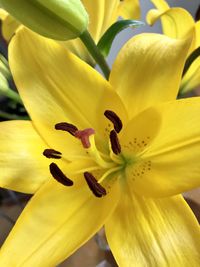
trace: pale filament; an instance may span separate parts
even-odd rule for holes
[[[96,146],[95,142],[94,135],[92,135],[89,137],[90,143],[90,147],[87,149],[86,149],[88,153],[91,157],[97,164],[103,168],[110,168],[108,169],[115,167],[116,165],[116,164],[112,162],[108,162],[103,159],[101,155]]]
[[[105,172],[102,176],[98,181],[98,183],[102,183],[109,175],[115,172],[120,171],[123,167],[122,166],[118,166],[118,167],[113,168]]]

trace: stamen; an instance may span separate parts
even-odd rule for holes
[[[76,138],[80,139],[84,148],[89,148],[91,146],[89,138],[92,134],[93,136],[95,132],[94,129],[90,128],[87,128],[83,130],[77,130],[74,135]]]
[[[110,139],[112,151],[117,155],[121,153],[121,148],[117,134],[115,131],[116,130],[112,130],[110,133]]]
[[[46,149],[43,151],[43,155],[48,158],[60,159],[62,154],[62,153],[53,149]]]
[[[113,123],[115,131],[118,133],[121,131],[123,124],[122,126],[122,122],[115,112],[114,112],[110,110],[106,110],[104,113],[105,117]]]
[[[111,174],[119,171],[124,167],[121,166],[117,166],[119,167],[112,168],[105,172],[101,177],[98,182],[101,183]]]
[[[87,183],[90,189],[96,197],[101,197],[105,195],[106,195],[106,191],[105,188],[100,185],[96,179],[92,174],[88,172],[84,172],[84,176]]]
[[[66,131],[72,135],[74,136],[75,134],[78,130],[78,128],[74,125],[69,123],[63,122],[59,123],[58,123],[55,125],[55,129],[58,130]]]
[[[73,181],[69,179],[69,178],[64,175],[64,174],[60,169],[55,163],[51,163],[49,167],[51,175],[52,175],[54,179],[58,181],[60,183],[66,186],[71,186],[73,185]]]

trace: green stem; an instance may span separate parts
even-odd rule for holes
[[[99,50],[93,39],[88,31],[86,29],[85,33],[84,31],[80,37],[81,40],[84,44],[89,52],[100,67],[106,78],[107,79],[109,78],[110,70],[108,65],[104,57]]]
[[[3,90],[0,90],[0,93],[5,96],[15,101],[15,102],[23,105],[23,103],[18,93],[14,91],[9,88],[3,88]]]

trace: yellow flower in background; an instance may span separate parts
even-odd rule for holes
[[[140,16],[140,11],[139,0],[126,0],[122,1],[118,0],[92,0],[94,1],[88,0],[81,0],[86,9],[89,15],[89,31],[96,43],[98,42],[105,31],[116,21],[119,16],[121,16],[125,19],[138,19]],[[0,9],[0,16],[3,20],[3,27],[2,25],[3,32],[3,36],[8,42],[20,24],[13,18],[9,14],[5,15],[5,11]],[[84,60],[92,63],[93,61],[87,51],[87,50],[80,40],[76,39],[71,41],[63,42],[62,44],[71,51]],[[1,16],[1,12],[4,13],[3,18]]]
[[[96,43],[98,42],[106,30],[116,21],[119,16],[121,16],[125,19],[139,19],[140,15],[140,9],[139,0],[122,0],[124,1],[116,0],[109,0],[111,1],[103,0],[97,0],[93,1],[87,0],[82,0],[83,3],[89,15],[90,20],[89,27],[89,31],[93,38]],[[85,61],[92,62],[92,60],[86,49],[79,39],[68,42],[63,43],[68,49],[81,58]]]
[[[176,100],[184,64],[190,44],[189,40],[178,40],[155,34],[142,34],[131,39],[120,52],[115,62],[108,82],[95,70],[52,40],[48,40],[25,29],[20,29],[10,43],[9,52],[10,65],[15,81],[32,121],[16,121],[0,122],[0,165],[1,171],[0,186],[23,192],[35,194],[24,210],[0,251],[0,266],[47,267],[56,266],[88,240],[104,225],[109,245],[119,266],[131,267],[133,264],[138,267],[151,266],[198,266],[200,259],[199,249],[200,245],[199,225],[180,193],[200,185],[200,122],[198,113],[200,108],[200,98]]]
[[[153,9],[148,12],[147,17],[147,22],[152,26],[157,20],[161,19],[162,26],[164,34],[170,37],[175,38],[182,38],[186,37],[191,30],[191,28],[195,27],[196,35],[191,46],[189,54],[193,51],[200,46],[200,21],[195,22],[191,15],[184,9],[176,7],[170,8],[166,1],[162,0],[151,0],[157,9]],[[194,89],[200,86],[200,58],[198,57],[192,64],[188,70],[183,77],[180,87],[180,92],[185,93]]]
[[[20,23],[18,22],[10,15],[2,9],[0,9],[0,19],[1,19],[3,23],[2,24],[2,34],[6,41],[9,42],[13,35],[20,25]]]

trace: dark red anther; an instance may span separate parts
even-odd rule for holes
[[[65,175],[55,163],[51,163],[49,167],[51,175],[52,175],[55,180],[62,184],[66,186],[71,186],[73,185],[73,181],[71,180],[67,177]]]
[[[91,134],[92,135],[96,133],[95,132],[94,129],[90,128],[87,128],[83,130],[79,130],[75,132],[74,136],[79,139],[80,139],[84,148],[89,148],[91,146],[89,138]]]
[[[106,110],[104,113],[105,117],[113,123],[114,128],[117,133],[118,133],[121,131],[123,124],[122,126],[122,122],[115,112],[114,112],[110,110]]]
[[[43,151],[43,155],[48,158],[60,159],[62,154],[62,153],[53,149],[46,149]]]
[[[62,123],[58,123],[55,125],[55,129],[58,130],[67,131],[69,133],[74,136],[76,131],[78,131],[78,129],[75,125],[65,122],[60,122]]]
[[[104,187],[98,183],[98,182],[94,176],[90,173],[88,172],[84,172],[84,176],[87,183],[90,189],[96,197],[100,198],[101,197],[105,195],[106,195],[106,191]]]
[[[110,139],[112,151],[117,155],[121,153],[121,148],[117,134],[115,130],[112,130],[110,133]]]

